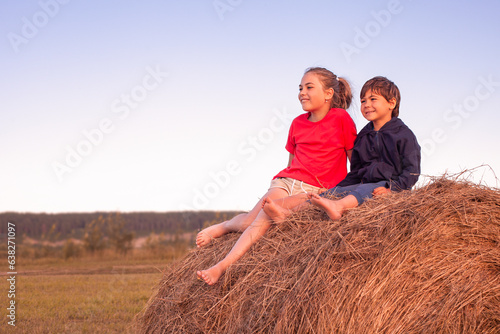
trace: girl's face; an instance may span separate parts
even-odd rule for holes
[[[330,108],[330,103],[333,96],[333,89],[329,89],[325,91],[321,82],[316,74],[309,72],[304,75],[299,86],[299,92],[298,97],[304,111],[307,111],[312,113],[326,108],[327,112]]]
[[[377,131],[386,123],[391,120],[392,116],[392,111],[395,106],[395,100],[387,101],[383,96],[368,90],[365,95],[361,100],[361,111],[363,115],[368,121],[372,121],[374,125],[374,129]]]

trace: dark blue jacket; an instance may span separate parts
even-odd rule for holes
[[[372,122],[369,123],[360,131],[354,144],[351,160],[351,168],[345,179],[337,185],[344,186],[363,183],[373,183],[386,180],[390,189],[396,191],[410,189],[417,181],[420,174],[420,147],[414,134],[399,118],[395,117],[388,122],[378,131],[374,131]]]

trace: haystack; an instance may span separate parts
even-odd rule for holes
[[[196,279],[196,270],[208,268],[224,257],[239,237],[237,233],[227,235],[200,249],[194,249],[181,261],[169,267],[144,311],[137,318],[138,331],[144,333],[449,333],[500,333],[500,190],[442,177],[416,190],[379,197],[349,211],[337,222],[330,221],[324,213],[313,208],[299,212],[282,224],[274,225],[262,239],[239,261],[228,269],[215,286],[209,286]]]

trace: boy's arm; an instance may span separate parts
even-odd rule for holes
[[[289,159],[287,167],[290,167],[291,165],[291,163],[294,157],[294,155],[290,153],[289,155]]]
[[[397,190],[407,190],[411,189],[413,185],[417,182],[420,174],[420,162],[421,160],[420,147],[415,136],[411,133],[413,136],[406,141],[402,148],[400,153],[402,166],[402,172],[397,180],[390,180],[390,189]]]

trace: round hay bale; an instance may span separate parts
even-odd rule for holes
[[[196,271],[210,267],[224,257],[232,247],[240,234],[229,234],[213,241],[209,246],[193,250],[181,261],[169,267],[143,312],[137,316],[137,328],[140,333],[467,333],[500,333],[500,190],[442,177],[416,190],[378,197],[344,214],[340,221],[333,222],[321,211],[312,207],[295,214],[283,223],[274,225],[259,242],[224,274],[216,285],[210,286],[196,279]]]

